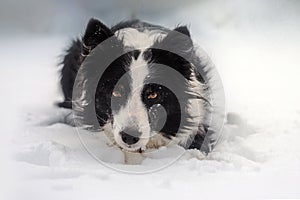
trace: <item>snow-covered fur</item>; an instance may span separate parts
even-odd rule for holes
[[[74,40],[67,52],[62,63],[61,82],[62,89],[65,100],[58,105],[66,108],[73,108],[84,124],[98,130],[103,130],[114,143],[122,149],[129,151],[138,152],[151,148],[155,148],[172,143],[176,143],[187,149],[198,149],[208,153],[212,147],[209,142],[204,142],[206,136],[210,133],[209,122],[211,111],[211,106],[209,94],[210,90],[206,77],[207,69],[192,40],[188,28],[184,26],[179,26],[172,30],[159,26],[143,22],[139,20],[124,21],[110,28],[95,19],[91,19],[82,38]],[[96,85],[96,92],[92,95],[87,95],[87,85],[95,83],[89,80],[96,72],[85,72],[88,65],[94,61],[101,70],[101,61],[97,60],[97,52],[105,52],[109,48],[116,48],[124,52],[121,56],[114,60],[105,70]],[[98,45],[109,38],[114,41],[114,45],[96,50]],[[87,116],[95,111],[97,118],[97,123],[89,121]],[[184,78],[179,78],[169,73],[168,66]],[[80,93],[75,95],[73,91],[74,83]],[[164,47],[172,48],[174,52],[167,52]],[[80,76],[78,83],[75,83],[76,76]],[[175,92],[167,86],[177,88]],[[77,73],[82,68],[82,73]]]

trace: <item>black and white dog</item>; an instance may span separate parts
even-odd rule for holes
[[[62,63],[61,84],[65,100],[58,106],[68,108],[73,108],[83,123],[105,132],[114,143],[122,149],[133,152],[142,152],[146,149],[156,148],[172,143],[178,144],[187,149],[198,149],[206,153],[211,151],[214,141],[204,140],[210,133],[211,102],[209,81],[207,75],[209,70],[208,63],[204,56],[198,51],[191,38],[189,30],[186,26],[179,26],[172,30],[137,20],[124,21],[110,28],[95,19],[90,19],[82,39],[74,40],[71,46],[67,51]],[[107,54],[108,51],[120,53],[112,62],[104,61],[113,53]],[[96,118],[96,123],[87,116],[95,114]],[[86,85],[96,85],[93,90]],[[101,73],[101,77],[95,75]]]

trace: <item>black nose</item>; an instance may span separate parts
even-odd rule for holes
[[[123,141],[124,142],[129,145],[131,145],[137,143],[139,141],[139,137],[137,137],[141,135],[142,134],[137,131],[132,131],[132,130],[130,131],[121,131],[120,134]]]

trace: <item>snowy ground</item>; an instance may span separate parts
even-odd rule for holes
[[[226,99],[226,110],[237,113],[246,121],[240,126],[225,126],[222,140],[215,150],[204,160],[196,159],[193,151],[187,152],[171,166],[154,173],[135,175],[118,172],[104,166],[97,161],[84,149],[74,128],[63,123],[68,111],[55,108],[54,102],[60,100],[56,63],[60,62],[58,55],[68,42],[68,38],[43,36],[31,37],[7,37],[1,40],[0,90],[2,97],[0,101],[2,131],[1,148],[1,164],[0,168],[1,182],[7,199],[119,199],[123,198],[138,199],[149,199],[165,197],[169,199],[244,198],[300,198],[300,120],[299,65],[300,40],[299,19],[286,22],[282,19],[280,25],[270,27],[268,23],[257,25],[258,18],[245,19],[246,14],[239,10],[239,18],[235,18],[232,24],[219,27],[202,26],[197,30],[197,16],[191,16],[191,27],[196,38],[204,47],[216,65],[224,84]],[[113,147],[108,147],[100,134],[85,133],[81,135],[86,144],[92,149],[94,154],[113,167],[124,170],[144,172],[160,166],[171,160],[183,150],[178,147],[163,148],[149,157],[140,165],[124,165],[124,155]],[[186,17],[186,13],[177,13],[177,17],[181,15]],[[215,19],[218,23],[224,16]],[[293,18],[293,11],[287,17]],[[197,7],[190,13],[196,13]],[[285,17],[284,13],[278,16]],[[204,33],[198,35],[197,31]]]

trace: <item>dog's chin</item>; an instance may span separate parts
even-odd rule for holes
[[[122,149],[120,150],[125,151],[137,153],[142,153],[145,149],[145,148],[139,145],[130,145],[120,144],[116,144]]]
[[[142,153],[145,149],[145,145],[141,144],[137,143],[139,144],[128,145],[124,143],[121,143],[121,144],[117,142],[117,145],[124,151],[126,151],[138,153]]]

